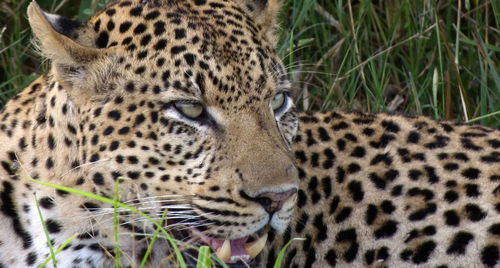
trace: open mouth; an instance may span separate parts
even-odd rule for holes
[[[250,264],[263,250],[267,241],[269,228],[264,228],[251,235],[236,239],[225,239],[217,238],[204,234],[204,232],[194,227],[189,227],[181,231],[174,231],[174,237],[178,240],[187,240],[184,238],[194,239],[191,241],[198,241],[198,245],[205,245],[210,247],[211,251],[216,255],[218,259],[226,264],[238,264],[236,263]]]
[[[209,246],[219,259],[225,263],[236,263],[240,261],[247,263],[253,260],[257,256],[258,256],[266,245],[268,233],[266,229],[262,229],[254,235],[232,240],[226,239],[224,240],[211,237],[206,235],[195,229],[191,229],[191,232],[198,237],[208,246]]]

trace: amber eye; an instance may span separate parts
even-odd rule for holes
[[[286,102],[286,98],[287,98],[284,92],[279,92],[281,93],[276,94],[273,99],[272,99],[270,104],[271,106],[271,107],[275,113],[277,112],[284,107]]]
[[[174,105],[177,110],[184,116],[190,119],[197,119],[203,114],[204,110],[203,106],[199,103],[179,102],[175,102]]]

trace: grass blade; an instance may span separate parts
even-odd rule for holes
[[[277,258],[273,267],[276,268],[280,268],[282,263],[283,259],[286,249],[290,246],[292,242],[297,241],[305,241],[305,239],[303,238],[293,238],[282,248]]]
[[[212,262],[210,256],[210,248],[207,246],[201,246],[199,250],[197,264],[196,268],[208,268],[212,267]]]
[[[49,247],[50,253],[50,257],[52,260],[54,267],[57,268],[57,262],[56,264],[55,254],[53,250],[52,243],[44,220],[38,202],[36,195],[37,194],[34,194],[36,207],[43,227],[47,242]],[[42,267],[46,264],[44,264],[39,267]]]
[[[181,268],[186,268],[186,265],[181,253],[176,244],[174,239],[168,233],[160,224],[147,215],[130,206],[120,202],[116,202],[112,199],[101,196],[87,192],[56,184],[41,181],[30,178],[27,178],[32,182],[63,191],[70,193],[72,193],[91,198],[98,201],[112,205],[117,204],[121,208],[123,208],[140,215],[152,223],[158,228],[159,228],[171,245],[174,250],[178,263]]]

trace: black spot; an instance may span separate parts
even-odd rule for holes
[[[186,46],[173,46],[171,49],[171,53],[174,55],[178,54],[182,52],[186,51],[187,47],[186,49]]]
[[[130,10],[130,15],[133,16],[140,16],[142,12],[143,8],[142,10],[142,6],[138,6],[133,8]]]
[[[408,136],[407,141],[409,143],[418,143],[420,139],[420,135],[419,133],[415,131],[411,131]]]
[[[408,175],[411,180],[416,181],[420,178],[423,174],[420,170],[412,169],[410,171],[409,169]]]
[[[384,246],[377,251],[377,258],[376,256],[377,261],[381,260],[385,260],[384,261],[388,259],[390,255],[389,254],[389,248],[388,248]]]
[[[134,34],[141,34],[145,32],[147,28],[145,24],[141,23],[139,23],[134,29],[134,31],[133,29]]]
[[[436,227],[432,225],[429,225],[422,229],[423,234],[430,236],[435,234],[436,232]]]
[[[353,174],[359,172],[361,170],[361,166],[359,164],[355,163],[351,163],[347,168],[348,173]]]
[[[492,224],[488,230],[489,233],[495,235],[500,235],[500,223],[494,223],[496,224]]]
[[[369,137],[373,135],[374,134],[374,130],[371,128],[364,128],[362,132],[364,135]]]
[[[359,202],[363,200],[364,194],[361,182],[357,181],[351,181],[348,185],[348,189],[352,197],[352,198],[355,202]]]
[[[108,118],[110,118],[116,121],[120,120],[121,116],[121,112],[117,110],[113,110],[108,113]]]
[[[47,229],[49,233],[57,233],[61,231],[62,225],[58,222],[54,220],[50,219],[47,219],[45,223]]]
[[[449,190],[445,193],[444,198],[448,203],[452,203],[456,201],[457,199],[458,201],[459,196],[457,192],[453,190]]]
[[[345,207],[336,215],[335,220],[336,223],[340,223],[347,219],[351,214],[352,210],[352,208],[350,207]]]
[[[145,19],[148,20],[152,20],[157,18],[160,14],[160,12],[156,10],[154,10],[152,11],[147,14],[146,13]]]
[[[330,206],[329,213],[332,214],[335,212],[338,207],[340,200],[341,199],[337,196],[335,196],[332,200],[330,204]]]
[[[389,153],[386,153],[382,154],[378,154],[371,160],[370,165],[376,165],[381,162],[383,162],[388,166],[392,164],[392,159],[389,155]]]
[[[464,170],[463,170],[461,174],[468,179],[473,180],[478,178],[481,172],[481,171],[475,168],[469,168]]]
[[[495,245],[489,245],[485,247],[484,247],[482,251],[481,252],[481,259],[482,263],[488,267],[494,267],[498,262],[500,255],[498,247]]]
[[[476,197],[480,196],[479,187],[477,184],[465,184],[464,186],[466,190],[466,195],[469,197]]]
[[[53,150],[55,147],[55,139],[53,135],[52,134],[51,132],[48,137],[48,146],[50,150]]]
[[[357,146],[353,151],[351,154],[352,157],[362,158],[363,157],[366,155],[366,151],[363,147]]]
[[[326,158],[326,160],[322,163],[324,169],[329,169],[334,166],[333,165],[336,157],[332,150],[330,148],[326,148],[323,152]]]
[[[453,171],[458,170],[459,166],[458,164],[454,163],[448,163],[443,166],[445,170],[449,171]]]
[[[129,134],[130,128],[131,127],[123,127],[119,129],[118,132],[119,135],[126,135],[128,132]]]
[[[443,217],[444,215],[446,225],[451,226],[458,226],[460,223],[460,219],[456,211],[452,210],[448,210],[444,212]]]
[[[93,180],[95,184],[100,185],[104,185],[104,179],[101,173],[95,173],[93,177]]]
[[[453,254],[457,255],[461,255],[465,254],[467,245],[473,240],[474,236],[468,232],[460,231],[454,237],[451,243],[447,249],[446,253],[449,255]]]
[[[474,144],[471,139],[467,138],[461,138],[461,142],[463,147],[466,149],[472,150],[474,151],[478,151],[482,150],[482,147],[480,147]]]
[[[408,261],[411,257],[413,255],[413,251],[409,249],[404,249],[406,250],[401,251],[400,256],[401,259],[405,261]]]
[[[53,199],[48,197],[42,197],[44,198],[40,198],[38,202],[41,207],[45,209],[49,209],[53,208],[55,204]]]
[[[391,214],[396,208],[390,200],[384,200],[381,204],[380,206],[383,212],[387,214]]]
[[[434,136],[434,140],[435,141],[424,144],[425,147],[429,149],[433,149],[446,147],[450,139],[448,137],[439,135],[435,135],[437,136]]]
[[[378,212],[378,210],[376,206],[372,204],[369,204],[365,215],[365,220],[366,224],[371,225],[375,220],[377,216]]]
[[[103,48],[107,47],[108,42],[109,40],[109,36],[108,32],[104,31],[102,32],[101,32],[96,40],[96,46],[99,48]]]
[[[109,126],[103,131],[103,135],[106,136],[110,135],[114,130],[115,129],[111,126]]]
[[[165,23],[162,21],[158,21],[156,22],[155,22],[153,26],[154,26],[154,33],[157,37],[158,36],[164,33],[165,31]]]
[[[52,158],[50,157],[46,160],[46,164],[45,165],[47,169],[52,169],[54,165],[54,162]]]
[[[385,189],[386,187],[386,181],[380,177],[375,173],[370,173],[369,178],[370,176],[370,180],[374,183],[377,188],[381,189]]]
[[[373,250],[369,250],[365,252],[364,257],[365,261],[367,265],[371,265],[373,262],[375,258],[375,250],[371,249]]]
[[[487,213],[482,210],[478,205],[474,204],[467,204],[465,207],[465,211],[468,219],[472,221],[477,222],[485,218]]]
[[[424,168],[426,172],[428,177],[428,181],[433,184],[439,182],[439,180],[440,180],[435,171],[435,168],[430,166],[425,166]]]
[[[29,266],[33,265],[33,263],[34,265],[37,259],[37,254],[35,252],[31,252],[29,253],[28,254],[26,258],[26,264]],[[1,263],[0,266],[1,267],[2,267]]]
[[[401,185],[398,185],[394,186],[391,190],[391,196],[396,197],[400,196],[401,195],[403,190],[403,186]]]
[[[426,263],[432,253],[436,246],[435,242],[431,240],[430,240],[423,243],[416,248],[412,258],[412,262],[416,264]]]
[[[326,224],[324,223],[323,218],[323,213],[320,213],[315,216],[313,223],[314,227],[318,230],[317,235],[317,240],[322,241],[324,241],[327,237],[328,239],[328,228]]]
[[[110,151],[114,151],[114,150],[118,149],[119,145],[119,142],[117,141],[113,141],[110,145],[109,149]]]
[[[184,28],[178,28],[174,30],[175,35],[175,39],[182,39],[186,37],[186,32]]]
[[[359,247],[359,244],[355,241],[357,240],[357,236],[356,232],[354,228],[349,229],[343,230],[338,233],[336,237],[336,241],[339,243],[347,242],[351,242],[350,246],[344,254],[344,260],[347,262],[351,262],[356,258]]]
[[[349,126],[345,121],[344,123],[343,121],[339,123],[332,126],[332,130],[337,131],[344,129],[350,128],[349,127]]]
[[[436,212],[437,207],[435,203],[428,203],[425,208],[421,209],[418,210],[408,216],[408,219],[412,221],[418,221],[426,219],[427,216]]]
[[[380,137],[379,141],[371,141],[370,144],[373,148],[380,149],[384,148],[392,141],[396,139],[397,138],[393,135],[389,134],[384,134]]]
[[[325,259],[328,263],[332,267],[336,265],[337,261],[337,257],[335,251],[332,249],[330,249],[325,256]]]
[[[396,221],[392,220],[387,220],[381,227],[376,230],[375,230],[374,234],[377,239],[390,237],[396,233],[398,224]]]
[[[318,133],[321,141],[329,141],[331,139],[329,135],[328,136],[328,132],[322,127],[319,127],[318,129]]]
[[[194,54],[190,53],[186,53],[185,55],[184,53],[184,58],[186,62],[189,66],[193,66],[195,62],[196,58],[196,56]]]
[[[156,50],[162,50],[166,47],[167,43],[167,40],[165,39],[161,39],[157,41],[153,48]]]
[[[382,123],[382,125],[385,129],[386,130],[390,132],[398,133],[400,129],[398,125],[391,121],[383,120]]]

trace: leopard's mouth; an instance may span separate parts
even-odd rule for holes
[[[264,248],[267,241],[268,233],[267,229],[265,227],[253,235],[231,240],[229,239],[220,239],[208,236],[193,228],[191,231],[193,235],[199,237],[202,242],[211,248],[211,249],[219,259],[225,263],[236,263],[240,261],[248,263],[260,254]]]
[[[236,239],[223,239],[214,237],[207,235],[199,229],[194,227],[188,227],[181,231],[174,231],[173,234],[176,239],[181,241],[187,238],[192,241],[197,241],[197,246],[208,246],[218,259],[226,264],[235,264],[240,262],[246,264],[250,264],[263,250],[267,241],[269,229],[267,226],[263,228],[251,235]]]

